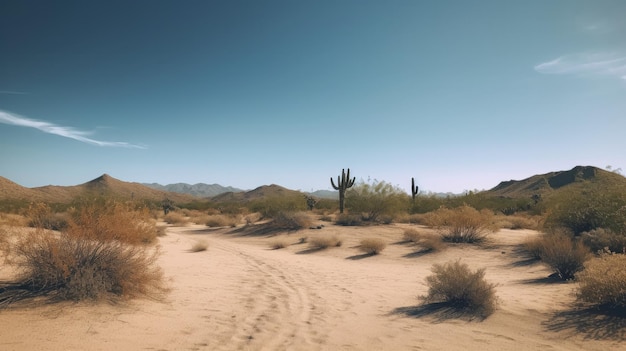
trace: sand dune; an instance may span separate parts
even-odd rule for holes
[[[294,244],[282,250],[270,250],[268,236],[244,236],[230,233],[231,229],[212,230],[203,226],[169,227],[167,236],[160,238],[162,253],[160,261],[172,290],[163,301],[138,300],[116,305],[105,303],[69,303],[0,310],[0,350],[383,350],[605,350],[621,348],[625,329],[623,320],[578,313],[572,310],[574,284],[549,282],[546,278],[551,272],[539,263],[525,261],[516,249],[517,244],[536,232],[503,230],[492,235],[489,247],[456,246],[439,253],[421,254],[409,244],[400,242],[405,225],[370,227],[337,227],[330,225],[321,230],[306,230],[282,236]],[[460,258],[474,268],[486,267],[486,279],[498,284],[499,309],[484,321],[457,318],[451,311],[430,309],[419,306],[418,296],[428,291],[424,281],[433,263],[441,263]],[[343,239],[342,247],[311,253],[305,244],[296,244],[300,237],[335,233]],[[355,248],[362,237],[373,236],[384,238],[389,244],[380,256],[365,257]],[[189,251],[194,242],[203,239],[210,243],[207,251],[193,253]]]

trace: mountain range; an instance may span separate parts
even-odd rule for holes
[[[82,196],[110,196],[123,199],[131,199],[160,201],[167,198],[178,203],[185,203],[197,201],[201,198],[210,199],[214,201],[246,201],[266,196],[304,195],[308,193],[287,189],[276,184],[262,186],[250,191],[229,187],[224,187],[217,184],[209,185],[200,183],[193,185],[181,183],[164,186],[157,184],[145,184],[121,181],[105,174],[97,178],[82,184],[71,186],[49,186],[30,188],[24,187],[6,178],[0,177],[0,201],[7,202],[22,202],[41,201],[53,203],[68,203]],[[542,196],[569,185],[591,180],[608,180],[607,184],[619,183],[626,184],[626,178],[620,174],[589,166],[577,166],[570,170],[551,172],[545,174],[537,175],[521,180],[511,180],[502,182],[492,189],[483,192],[487,195],[514,198],[528,198],[537,194]],[[317,197],[338,198],[337,192],[323,190],[309,194]]]

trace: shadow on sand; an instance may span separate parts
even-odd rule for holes
[[[555,332],[565,332],[569,331],[573,334],[580,335],[586,339],[599,340],[612,340],[621,341],[626,338],[626,308],[612,308],[606,307],[600,308],[578,307],[571,310],[557,312],[547,321],[543,323],[547,330]]]
[[[346,258],[346,259],[351,260],[359,260],[374,256],[377,254],[375,253],[363,253],[365,254],[360,254],[347,257]]]
[[[391,314],[400,315],[416,318],[423,318],[427,317],[432,318],[434,323],[440,323],[452,319],[458,319],[468,321],[481,321],[486,318],[478,311],[465,308],[459,308],[448,303],[430,303],[421,305],[402,307],[397,308],[392,311]]]

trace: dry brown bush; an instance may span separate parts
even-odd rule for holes
[[[35,203],[31,203],[26,211],[26,215],[29,219],[28,226],[37,228],[60,231],[68,227],[68,218],[67,214],[53,212],[51,208],[46,203],[40,202]]]
[[[190,250],[190,252],[197,252],[206,251],[208,248],[208,242],[205,240],[197,240],[192,246]]]
[[[585,265],[585,269],[576,275],[576,279],[579,284],[577,297],[579,301],[591,304],[599,307],[618,308],[622,309],[626,307],[626,255],[605,253],[599,257],[589,260]]]
[[[149,210],[145,208],[136,208],[132,204],[109,201],[104,202],[95,202],[81,205],[83,206],[70,212],[70,216],[65,233],[72,237],[101,241],[110,241],[115,240],[130,244],[152,243],[156,240],[157,232],[156,224],[150,216]]]
[[[590,250],[579,241],[573,239],[569,236],[560,234],[550,234],[541,236],[539,244],[540,257],[542,261],[552,268],[557,276],[563,280],[568,280],[573,279],[576,273],[583,270],[585,261],[591,258]]]
[[[26,217],[18,214],[8,213],[0,213],[0,225],[3,225],[17,227],[23,227],[28,225],[29,221],[30,220]]]
[[[422,224],[424,215],[422,214],[416,214],[400,213],[395,216],[395,222],[399,223],[418,224]]]
[[[432,233],[424,233],[420,238],[417,244],[426,252],[433,252],[440,251],[445,249],[445,245],[440,235]]]
[[[12,262],[16,263],[20,272],[18,279],[11,282],[4,282],[0,290],[0,305],[6,305],[26,298],[43,297],[53,300],[70,300],[97,299],[109,297],[122,298],[130,298],[140,296],[156,297],[165,290],[161,271],[156,262],[158,252],[154,248],[130,245],[117,241],[98,241],[80,237],[71,236],[64,233],[56,234],[39,230],[23,237],[15,246],[13,250],[14,258]]]
[[[274,230],[282,230],[295,231],[306,228],[308,228],[313,224],[311,217],[305,212],[298,212],[280,211],[273,215],[271,222],[268,223],[268,228]]]
[[[495,285],[487,282],[484,278],[485,272],[484,268],[472,271],[467,264],[456,261],[443,264],[437,264],[433,265],[432,270],[433,274],[425,278],[429,288],[427,296],[420,297],[427,303],[444,303],[456,309],[462,310],[474,315],[485,318],[495,312],[497,299],[495,293]]]
[[[289,246],[289,243],[287,239],[285,238],[277,238],[273,240],[271,240],[269,245],[271,249],[278,250],[276,249],[281,249],[286,247]]]
[[[338,247],[342,245],[342,241],[338,237],[334,235],[324,235],[322,236],[317,236],[310,238],[308,242],[311,249],[319,250],[326,249],[332,247]]]
[[[465,205],[454,209],[442,208],[435,211],[427,213],[424,218],[426,224],[439,230],[444,241],[456,243],[479,243],[485,240],[486,236],[490,232],[498,230],[493,221],[493,212],[489,210],[478,211],[470,206]]]
[[[529,229],[536,230],[539,226],[539,217],[517,216],[513,215],[507,216],[499,215],[495,217],[495,225],[499,228],[510,229],[514,230],[521,229]]]
[[[211,227],[232,227],[236,226],[239,221],[237,217],[230,215],[214,214],[216,215],[208,215],[204,223],[208,226]]]
[[[362,219],[361,215],[347,214],[340,214],[335,217],[335,224],[343,226],[358,226],[365,225],[364,221]]]
[[[403,239],[406,241],[417,243],[420,239],[422,235],[422,233],[416,229],[410,228],[409,229],[405,229],[403,233]]]
[[[379,238],[364,238],[360,242],[359,250],[368,254],[374,255],[379,253],[383,251],[386,247],[385,241]]]
[[[171,212],[166,215],[165,216],[163,220],[167,223],[176,226],[183,226],[188,225],[189,221],[183,214],[176,212]]]

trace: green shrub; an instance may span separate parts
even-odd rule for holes
[[[360,251],[373,255],[378,254],[383,251],[386,247],[385,241],[379,238],[366,238],[361,240],[359,248]]]
[[[164,291],[161,271],[156,262],[157,252],[146,247],[129,245],[116,241],[99,241],[75,237],[62,233],[58,235],[38,231],[26,236],[16,244],[13,253],[20,272],[17,280],[0,288],[0,302],[6,304],[26,296],[31,297],[44,296],[53,300],[71,300],[98,299],[110,296],[127,298],[145,295],[149,296]]]
[[[421,298],[428,303],[444,303],[456,309],[464,310],[484,318],[490,315],[495,311],[496,307],[495,285],[487,282],[484,278],[485,273],[485,269],[471,270],[468,265],[458,261],[441,264],[437,264],[433,265],[432,270],[433,274],[427,277],[426,281],[429,288],[427,295]]]
[[[588,248],[578,241],[573,239],[569,236],[560,234],[551,234],[542,236],[539,245],[539,253],[541,260],[553,269],[556,275],[563,280],[569,280],[574,278],[575,274],[584,269],[584,262],[588,260],[591,256]]]
[[[550,209],[545,221],[545,229],[552,229],[561,227],[569,230],[575,235],[601,228],[607,229],[617,233],[626,233],[626,188],[619,182],[610,182],[601,174],[597,174],[597,181],[587,181],[559,189],[557,193],[550,197],[548,204]]]
[[[401,189],[383,181],[374,180],[371,184],[361,181],[346,191],[346,205],[350,210],[351,213],[358,214],[362,214],[363,220],[374,222],[380,222],[384,219],[392,220],[394,215],[407,210],[409,199],[408,195]]]
[[[598,228],[581,234],[581,238],[584,244],[594,252],[606,250],[617,253],[626,253],[626,235],[613,232],[610,229]]]
[[[577,296],[578,300],[587,303],[601,307],[616,308],[626,308],[626,255],[608,254],[604,254],[599,257],[588,261],[585,265],[585,269],[576,275],[576,279],[579,284]]]
[[[425,215],[425,223],[439,230],[444,241],[456,243],[478,243],[484,241],[488,233],[497,230],[493,222],[493,212],[486,210],[478,211],[471,207],[465,205],[454,209],[442,208]]]

